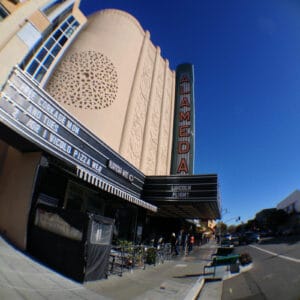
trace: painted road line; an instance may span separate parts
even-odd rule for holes
[[[253,245],[248,245],[251,247],[261,251],[275,256],[280,258],[292,261],[298,263],[300,263],[300,259],[295,258],[287,256],[281,255],[277,253],[261,248]]]

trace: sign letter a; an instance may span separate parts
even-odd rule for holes
[[[182,172],[186,174],[188,173],[188,168],[187,163],[185,158],[181,158],[181,160],[178,167],[177,172],[178,173],[182,173]]]

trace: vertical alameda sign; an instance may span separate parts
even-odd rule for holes
[[[176,98],[174,116],[174,123],[173,144],[172,159],[171,174],[193,174],[194,166],[194,78],[193,65],[189,64],[182,64],[177,67],[176,72]]]

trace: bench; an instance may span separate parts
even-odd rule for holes
[[[216,253],[212,254],[211,257],[216,256],[225,256],[229,255],[233,253],[234,247],[221,247],[217,248],[217,249]]]
[[[216,267],[221,266],[230,266],[235,264],[238,262],[240,255],[238,254],[228,254],[230,255],[219,256],[215,256],[209,264],[204,266],[203,273],[204,276],[209,273],[206,273],[206,269],[213,268],[213,275],[215,276],[216,271]]]

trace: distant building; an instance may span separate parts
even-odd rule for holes
[[[269,209],[264,209],[257,213],[255,217],[255,220],[257,224],[260,228],[265,228],[263,227],[268,226],[268,221],[269,223],[270,218],[274,212],[276,212],[277,209],[275,208],[267,208]]]
[[[277,209],[281,209],[285,211],[289,214],[296,213],[300,213],[300,191],[298,190],[296,190],[288,196],[279,203],[277,205]]]

